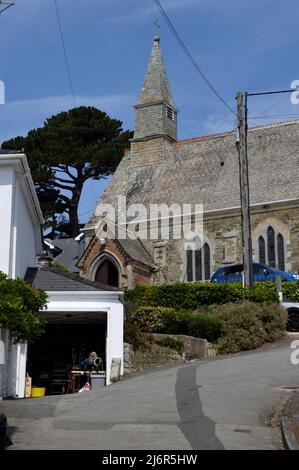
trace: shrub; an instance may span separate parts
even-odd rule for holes
[[[276,304],[259,304],[247,301],[246,302],[222,305],[216,306],[211,309],[211,314],[223,322],[223,332],[220,339],[216,342],[219,353],[233,353],[245,350],[254,349],[260,346],[266,342],[272,342],[282,337],[285,331],[286,319],[286,314],[282,308]]]
[[[136,309],[133,315],[134,321],[139,327],[142,331],[147,332],[165,332],[171,325],[176,322],[176,312],[174,309],[159,307],[141,307]]]
[[[45,292],[30,285],[20,278],[14,279],[8,279],[6,275],[0,272],[0,328],[7,329],[10,333],[15,342],[32,341],[39,337],[44,331],[44,327],[45,321],[40,314],[40,310],[46,308],[47,296]]]
[[[247,299],[255,302],[278,303],[278,298],[273,283],[261,283],[255,283],[251,289],[244,289],[240,283],[206,284],[194,284],[180,283],[168,285],[152,286],[138,285],[131,289],[126,291],[125,296],[126,301],[139,306],[145,306],[160,307],[190,310],[195,310],[200,307],[216,304],[223,304]]]
[[[220,336],[222,329],[222,322],[218,319],[210,315],[193,313],[189,311],[177,311],[171,308],[157,307],[141,307],[136,309],[132,317],[136,325],[144,332],[150,332],[168,334],[180,334],[198,337],[205,338],[209,341],[214,341]]]
[[[286,329],[288,317],[287,311],[278,304],[272,304],[271,306],[267,305],[260,305],[259,311],[257,313],[257,317],[262,323],[265,331],[267,335],[267,342],[273,342],[281,338],[284,333]]]
[[[132,345],[133,349],[135,350],[139,350],[139,349],[143,350],[147,348],[148,346],[148,340],[147,342],[137,325],[133,322],[129,320],[125,320],[124,337],[124,341]]]
[[[286,300],[292,302],[299,302],[299,281],[293,281],[291,282],[283,282],[283,286],[282,288],[284,300]]]
[[[169,337],[155,342],[157,343],[155,344],[161,345],[159,346],[167,347],[176,351],[180,354],[184,353],[183,352],[184,344],[180,341],[174,338]]]

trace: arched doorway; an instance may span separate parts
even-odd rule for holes
[[[115,263],[110,260],[106,258],[105,258],[100,265],[96,272],[95,279],[95,281],[104,284],[116,287],[119,287],[119,270]]]

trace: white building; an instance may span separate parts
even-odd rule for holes
[[[60,323],[63,316],[63,322],[68,324],[75,323],[74,314],[80,311],[84,317],[84,324],[95,321],[94,315],[98,316],[96,323],[104,325],[106,377],[106,383],[110,384],[110,376],[112,359],[121,359],[121,373],[123,373],[123,305],[121,301],[122,292],[118,289],[113,290],[99,285],[88,286],[85,281],[77,278],[76,282],[71,276],[64,275],[50,268],[38,268],[37,258],[43,254],[42,231],[43,218],[26,158],[23,153],[14,153],[0,149],[0,271],[5,273],[11,278],[22,277],[48,292],[48,308],[45,314],[50,324]],[[24,394],[27,356],[27,344],[13,344],[7,331],[0,330],[0,397],[11,396],[22,398]],[[54,279],[54,285],[48,284]]]
[[[43,219],[31,176],[26,156],[23,154],[0,150],[0,270],[11,278],[24,277],[28,266],[36,266],[37,256],[42,253],[41,225],[43,224]],[[0,396],[13,396],[24,397],[24,392],[27,349],[27,344],[13,344],[7,331],[0,330]]]

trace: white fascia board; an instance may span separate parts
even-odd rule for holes
[[[78,292],[68,291],[51,291],[47,292],[48,298],[47,308],[44,312],[84,312],[107,312],[111,310],[115,304],[121,304],[120,297],[121,292],[113,292],[111,296],[111,291],[104,292],[82,291]]]
[[[51,249],[54,250],[55,248],[55,246],[50,243],[47,239],[44,239],[44,243]]]
[[[41,225],[45,222],[44,221],[40,206],[35,189],[27,159],[25,154],[5,154],[0,156],[0,165],[11,166],[15,168],[17,174],[24,177],[23,186],[27,202],[33,212],[38,223]]]
[[[75,237],[75,240],[79,242],[79,241],[83,240],[81,239],[84,238],[85,235],[82,231],[80,234]]]

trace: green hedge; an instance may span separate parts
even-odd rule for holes
[[[154,286],[137,285],[132,289],[126,291],[125,296],[125,300],[130,303],[140,306],[156,306],[179,309],[194,310],[201,306],[205,305],[222,304],[244,300],[250,300],[254,302],[262,302],[273,303],[278,302],[278,298],[273,283],[257,283],[250,289],[244,289],[240,283],[206,284],[197,284],[177,283],[177,284]]]
[[[170,334],[176,335],[179,334],[203,338],[205,338],[209,341],[214,341],[221,336],[222,328],[222,322],[218,319],[204,313],[195,313],[188,311],[177,311],[171,308],[157,307],[138,307],[133,315],[133,321],[138,327],[143,332]]]
[[[299,302],[299,281],[294,281],[296,282],[284,282],[283,285],[283,297],[285,301],[295,302]]]

